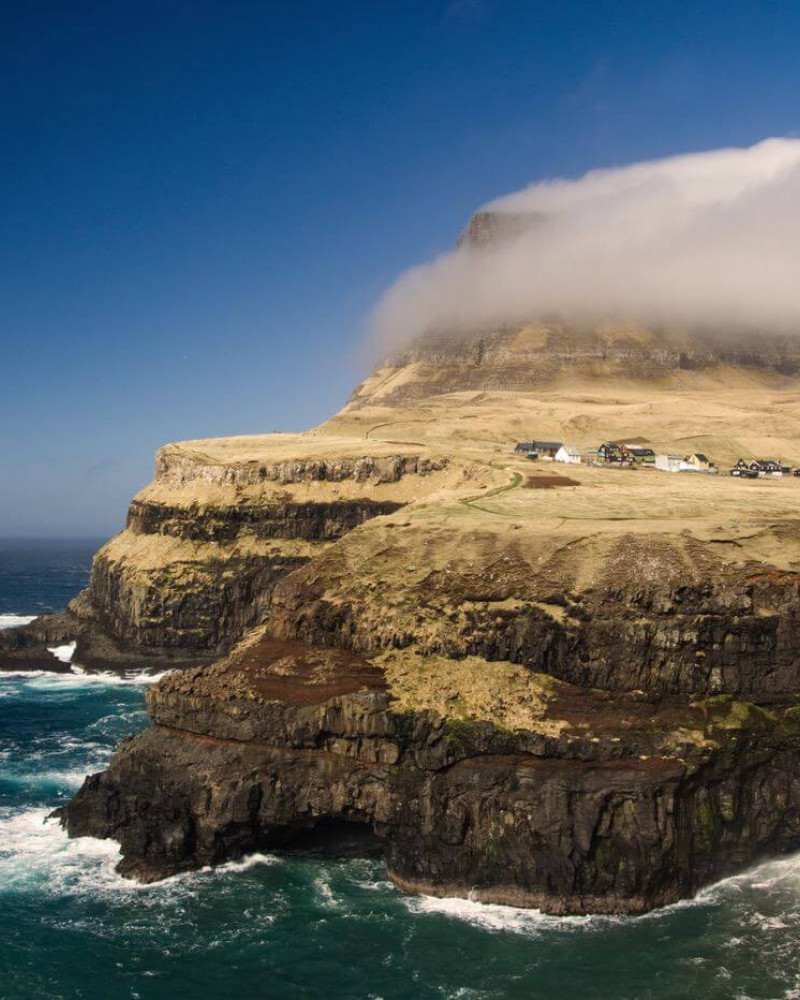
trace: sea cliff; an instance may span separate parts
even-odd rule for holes
[[[175,443],[158,453],[154,480],[132,500],[125,529],[97,552],[88,589],[65,612],[0,634],[0,669],[69,669],[48,650],[75,641],[74,661],[86,669],[177,668],[148,692],[151,726],[122,745],[105,771],[91,776],[59,816],[72,836],[114,837],[122,848],[121,872],[146,881],[261,850],[371,842],[385,852],[390,878],[404,890],[539,907],[553,913],[640,912],[678,899],[761,858],[800,848],[800,479],[760,480],[533,463],[514,452],[515,442],[541,436],[585,447],[606,440],[638,440],[668,452],[706,451],[721,465],[757,451],[800,465],[800,386],[790,348],[777,344],[721,349],[691,334],[602,326],[584,332],[538,322],[522,329],[490,331],[475,344],[436,338],[395,355],[363,383],[340,413],[311,432]]]

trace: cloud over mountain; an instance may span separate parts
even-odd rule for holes
[[[717,150],[591,172],[578,179],[543,181],[485,205],[488,238],[463,240],[455,250],[403,274],[385,294],[374,312],[374,326],[381,343],[393,345],[429,333],[465,334],[551,315],[572,322],[615,320],[670,326],[711,326],[721,329],[800,333],[800,139],[769,139],[749,148]]]

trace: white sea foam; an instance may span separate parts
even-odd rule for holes
[[[278,864],[279,859],[271,855],[258,853],[213,868],[209,867],[171,877],[156,883],[144,884],[123,878],[114,870],[120,858],[119,845],[113,841],[85,837],[70,839],[57,820],[47,818],[50,809],[34,808],[19,810],[0,809],[0,893],[42,891],[55,895],[108,893],[159,897],[192,889],[198,881],[228,873],[244,872],[260,866]]]
[[[69,677],[78,678],[80,682],[88,684],[102,684],[110,686],[124,686],[149,685],[157,682],[169,675],[173,671],[167,670],[156,673],[148,672],[143,670],[119,673],[107,671],[88,671],[73,663],[71,674],[57,675],[63,678]]]
[[[534,936],[546,930],[567,930],[585,927],[598,922],[619,919],[594,916],[573,916],[559,917],[543,913],[539,910],[492,904],[481,903],[468,899],[451,897],[441,898],[428,896],[408,897],[404,902],[412,912],[423,914],[439,914],[466,922],[486,930],[495,931],[504,931]]]
[[[56,647],[48,647],[48,651],[57,659],[61,662],[67,664],[71,663],[77,644],[75,641]]]
[[[782,858],[767,861],[742,873],[722,880],[702,890],[696,897],[696,901],[717,903],[725,895],[729,896],[747,889],[766,891],[785,890],[798,892],[798,903],[800,903],[800,854],[793,854]]]
[[[48,785],[77,790],[83,783],[87,775],[87,770],[84,766],[80,768],[69,768],[61,770],[49,769],[39,771],[3,773],[4,782],[20,786],[30,785],[38,788]],[[100,765],[90,765],[89,771],[97,770]]]
[[[116,674],[112,672],[102,671],[95,672],[87,671],[73,663],[69,672],[52,672],[43,670],[21,671],[5,671],[0,674],[0,682],[15,679],[28,681],[28,688],[43,691],[49,690],[60,691],[77,690],[99,686],[121,687],[140,686],[152,684],[167,676],[172,671],[164,671],[157,673],[151,673],[140,671]]]
[[[683,900],[638,916],[606,915],[556,916],[536,910],[482,903],[473,900],[453,897],[441,898],[428,896],[408,897],[405,902],[410,911],[421,914],[439,914],[466,922],[490,931],[504,931],[532,936],[548,931],[563,931],[598,928],[614,924],[661,920],[682,909],[712,906],[734,902],[748,890],[758,890],[770,893],[773,898],[781,891],[788,895],[787,908],[778,915],[764,916],[755,911],[752,915],[752,922],[759,931],[779,931],[800,923],[800,854],[766,862],[740,874],[721,880],[700,891],[694,898]]]
[[[37,616],[21,616],[13,614],[0,614],[0,630],[6,629],[28,624],[33,621],[34,621]]]
[[[119,858],[119,847],[115,842],[83,838],[70,840],[55,819],[47,819],[49,809],[31,808],[18,811],[6,809],[0,812],[0,892],[28,891],[44,888],[55,895],[77,888],[88,879],[97,888],[107,888],[123,881],[113,870]]]
[[[341,904],[334,893],[327,875],[323,873],[314,880],[313,884],[317,894],[318,901],[327,909],[338,909]]]
[[[215,867],[211,866],[206,866],[198,870],[197,874],[219,873],[232,872],[241,872],[248,871],[261,866],[270,866],[283,863],[281,859],[274,855],[270,855],[257,852],[246,856],[241,859],[227,862]]]
[[[385,880],[357,881],[354,883],[360,888],[369,891],[391,891],[394,887],[390,881],[383,879]]]

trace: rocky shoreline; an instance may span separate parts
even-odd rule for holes
[[[383,841],[389,876],[403,890],[539,908],[549,913],[639,913],[693,894],[700,887],[755,861],[800,847],[800,709],[782,703],[763,708],[722,696],[695,703],[675,697],[663,705],[634,696],[612,698],[559,683],[535,732],[507,731],[488,723],[446,720],[432,712],[396,712],[384,672],[367,658],[263,637],[218,666],[170,675],[147,693],[152,726],[124,744],[104,773],[92,776],[59,816],[72,836],[110,836],[121,842],[123,874],[147,881],[262,850],[286,849],[334,829],[364,830]]]

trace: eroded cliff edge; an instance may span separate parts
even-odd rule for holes
[[[285,435],[259,459],[265,438],[214,441],[215,453],[201,450],[210,442],[188,442],[163,448],[157,456],[155,479],[130,504],[125,529],[99,550],[93,561],[89,588],[63,614],[43,617],[26,626],[0,633],[0,669],[59,669],[48,648],[60,643],[77,642],[74,661],[89,669],[168,668],[214,661],[264,617],[276,581],[321,553],[328,545],[367,520],[399,510],[409,499],[433,490],[446,478],[447,458],[388,448],[381,443],[364,447],[330,438],[321,446],[312,438]]]

